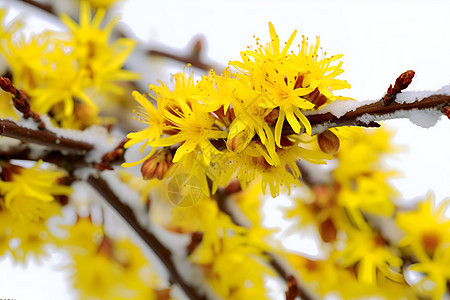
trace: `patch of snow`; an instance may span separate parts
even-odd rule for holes
[[[367,105],[379,101],[379,99],[375,100],[357,101],[347,100],[349,101],[337,100],[317,110],[305,111],[302,113],[306,116],[310,115],[330,113],[339,118],[347,113],[356,109],[362,106]]]
[[[101,126],[94,125],[82,131],[80,130],[69,129],[54,127],[47,115],[43,115],[41,118],[45,125],[47,130],[55,133],[59,137],[63,137],[71,139],[76,141],[85,142],[94,145],[94,149],[88,152],[86,156],[86,162],[97,162],[101,161],[101,157],[106,153],[111,151],[122,141],[124,137],[118,134],[113,135],[108,133],[107,129]],[[22,125],[22,122],[19,124]]]
[[[442,113],[433,109],[415,109],[411,110],[398,110],[394,112],[389,114],[379,115],[374,115],[366,114],[356,119],[364,123],[369,123],[373,121],[381,121],[393,119],[407,118],[414,124],[423,128],[429,128],[435,125],[442,116]]]
[[[439,89],[434,91],[427,90],[421,91],[408,91],[398,94],[395,101],[398,103],[412,103],[418,100],[434,95],[450,95],[450,85],[446,85]]]

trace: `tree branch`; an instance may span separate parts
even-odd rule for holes
[[[75,152],[84,153],[93,149],[94,147],[93,145],[85,142],[73,140],[72,139],[59,136],[53,132],[45,130],[36,130],[24,127],[22,127],[11,121],[7,120],[0,119],[0,136],[5,136],[20,140],[24,142],[32,143],[45,146],[52,150],[62,150],[71,152]]]
[[[370,121],[374,122],[384,120],[401,118],[400,116],[393,114],[399,112],[409,112],[413,110],[433,110],[442,112],[446,106],[450,105],[450,95],[433,95],[410,103],[403,103],[393,102],[386,106],[382,105],[382,100],[376,102],[361,106],[353,110],[346,113],[342,117],[337,117],[331,113],[320,113],[308,115],[306,116],[312,127],[314,133],[320,133],[316,131],[323,131],[330,128],[345,126],[365,126],[370,125]],[[361,122],[359,119],[364,116],[365,122]],[[290,129],[286,128],[286,133]]]
[[[206,299],[206,297],[197,293],[197,289],[186,282],[179,273],[171,257],[172,253],[160,242],[156,236],[141,226],[138,221],[132,209],[118,198],[109,187],[107,183],[103,179],[90,176],[87,181],[121,216],[148,246],[150,247],[167,269],[170,275],[170,281],[179,285],[190,299],[197,300],[201,300]]]
[[[52,5],[50,4],[44,4],[37,2],[39,1],[29,0],[18,0],[25,3],[26,3],[42,10],[46,12],[51,14],[56,15],[56,13]]]
[[[193,66],[208,72],[212,69],[219,71],[223,70],[225,68],[222,68],[215,63],[208,63],[203,61],[201,57],[202,52],[204,47],[203,44],[204,44],[203,40],[199,37],[194,37],[193,41],[189,42],[188,47],[187,54],[181,54],[171,53],[165,50],[161,50],[153,49],[147,51],[148,55],[153,55],[160,56],[175,60],[183,63],[190,64]]]

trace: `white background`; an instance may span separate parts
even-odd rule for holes
[[[352,89],[345,94],[360,100],[380,98],[398,75],[409,69],[415,70],[416,75],[408,90],[434,90],[450,83],[450,1],[398,1],[303,1],[250,1],[236,0],[218,1],[180,0],[164,1],[130,0],[123,2],[123,20],[137,36],[141,38],[144,46],[152,46],[162,43],[175,48],[184,48],[192,37],[200,33],[206,37],[208,57],[225,65],[230,60],[239,59],[239,53],[248,45],[254,45],[253,35],[260,37],[262,42],[268,39],[268,21],[273,23],[282,41],[286,41],[294,29],[298,29],[297,43],[303,34],[315,41],[315,35],[320,35],[322,48],[330,55],[342,53],[345,72],[340,76],[352,85]],[[450,121],[442,118],[438,125],[430,129],[424,129],[405,121],[397,120],[385,124],[396,130],[395,142],[408,147],[406,151],[389,160],[390,167],[398,169],[404,177],[393,182],[407,200],[424,195],[433,190],[438,200],[449,196],[450,159],[449,155]],[[64,275],[54,272],[56,262],[44,263],[39,269],[32,263],[26,272],[19,268],[12,268],[10,260],[3,258],[0,262],[0,297],[11,297],[19,300],[30,299],[69,299]],[[155,65],[156,70],[163,81],[168,81],[169,75],[174,69],[161,70]],[[7,6],[16,1],[0,1],[1,6]]]

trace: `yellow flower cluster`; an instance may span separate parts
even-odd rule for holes
[[[373,214],[387,217],[392,216],[395,207],[391,200],[398,194],[390,184],[388,180],[396,175],[396,172],[383,170],[382,166],[381,157],[390,153],[393,153],[395,149],[390,146],[391,133],[385,130],[378,130],[372,131],[361,128],[352,128],[348,133],[346,138],[342,138],[341,149],[337,155],[339,162],[339,166],[333,171],[333,175],[339,187],[339,192],[337,195],[337,201],[341,207],[345,207],[349,216],[355,224],[362,227],[365,222],[361,212]]]
[[[60,241],[60,246],[68,251],[73,261],[67,266],[72,272],[71,278],[74,287],[80,294],[80,299],[158,299],[154,288],[159,284],[156,276],[139,248],[127,239],[113,240],[106,235],[102,226],[94,224],[90,218],[79,218],[73,226],[64,226],[68,234],[66,238]]]
[[[321,273],[329,279],[321,278],[320,271],[316,276],[307,275],[311,281],[320,281],[316,291],[323,295],[332,291],[339,291],[343,297],[352,289],[353,297],[358,293],[365,295],[380,294],[380,282],[392,281],[400,288],[406,282],[401,272],[403,264],[400,250],[394,245],[390,245],[381,232],[370,225],[367,220],[367,214],[382,217],[392,217],[395,207],[392,200],[396,193],[387,181],[393,173],[383,170],[381,163],[382,156],[393,151],[389,143],[390,133],[381,129],[375,131],[359,128],[340,128],[336,133],[341,136],[341,146],[339,152],[335,155],[339,165],[332,171],[332,178],[330,182],[315,185],[311,191],[303,193],[301,197],[297,197],[295,207],[290,209],[286,216],[295,220],[297,229],[311,224],[316,227],[323,242],[332,246],[328,259],[301,263],[323,269],[327,265],[335,270]],[[350,276],[349,286],[361,285],[365,288],[356,290],[348,286],[339,286],[339,276]],[[354,268],[355,272],[351,273],[344,270],[348,268]],[[288,260],[297,260],[288,255]],[[303,274],[307,270],[298,270]],[[326,283],[321,285],[323,279]]]
[[[403,238],[399,243],[400,248],[407,249],[408,253],[418,260],[410,266],[410,271],[421,272],[424,276],[415,286],[420,293],[425,296],[431,295],[433,299],[442,299],[447,289],[447,283],[450,278],[450,273],[447,267],[450,262],[450,219],[445,214],[450,204],[450,199],[444,200],[437,206],[431,194],[425,201],[419,202],[416,210],[401,212],[396,215],[396,222],[398,226],[405,234]],[[434,284],[432,288],[427,283],[430,279]]]
[[[123,93],[122,89],[116,83],[120,81],[133,80],[137,78],[136,74],[122,69],[124,62],[136,43],[130,39],[124,38],[109,42],[111,31],[117,22],[117,18],[109,22],[104,28],[100,27],[106,11],[100,7],[92,19],[91,10],[87,1],[81,1],[80,26],[64,14],[61,18],[70,31],[65,33],[48,31],[28,37],[18,31],[19,22],[0,26],[0,36],[4,36],[3,42],[0,48],[0,54],[6,59],[12,74],[15,85],[26,92],[31,98],[31,109],[38,113],[51,115],[56,123],[64,127],[81,129],[100,122],[98,116],[98,104],[103,96],[110,94]],[[6,10],[2,10],[0,16],[3,21]]]
[[[304,36],[298,51],[288,52],[297,32],[293,33],[284,47],[280,50],[280,42],[273,25],[269,23],[271,41],[264,47],[257,42],[257,49],[241,52],[242,60],[231,62],[231,66],[237,68],[236,73],[227,69],[220,76],[211,71],[209,75],[196,82],[184,73],[174,75],[175,86],[171,92],[166,85],[157,86],[151,85],[150,90],[155,94],[149,94],[156,103],[155,107],[143,94],[134,91],[133,95],[141,107],[137,117],[149,127],[138,132],[130,133],[126,148],[143,141],[142,150],[147,146],[153,147],[152,151],[140,161],[125,166],[138,164],[152,156],[158,147],[172,147],[178,145],[173,158],[173,163],[182,165],[184,170],[188,170],[200,178],[206,176],[214,182],[213,191],[235,179],[239,179],[244,188],[250,181],[261,180],[265,193],[267,185],[272,195],[277,195],[283,186],[289,188],[298,183],[299,171],[295,161],[303,159],[315,163],[324,163],[324,159],[332,159],[331,155],[323,152],[319,149],[316,136],[311,136],[311,126],[302,111],[317,109],[337,99],[331,91],[350,87],[348,83],[334,78],[343,72],[341,68],[342,63],[334,64],[342,55],[328,57],[318,57],[319,44],[310,45]],[[206,179],[200,179],[205,192],[205,185]]]
[[[172,230],[185,233],[200,233],[202,238],[198,245],[194,245],[193,250],[189,257],[191,261],[203,268],[205,278],[217,294],[225,299],[247,299],[251,297],[258,299],[268,299],[267,292],[264,283],[266,278],[275,275],[274,270],[268,265],[268,261],[262,251],[269,249],[261,239],[261,234],[257,237],[249,229],[235,225],[230,217],[219,210],[216,201],[207,197],[203,197],[194,206],[186,207],[177,206],[173,208],[171,224]]]
[[[1,170],[0,191],[0,255],[9,252],[14,256],[16,261],[24,262],[31,254],[36,257],[45,256],[46,253],[44,247],[47,243],[55,243],[56,239],[49,231],[46,225],[46,221],[51,217],[60,213],[61,205],[55,199],[56,196],[68,196],[73,190],[69,187],[58,183],[59,179],[65,176],[64,172],[48,169],[43,169],[40,162],[28,169],[0,161]]]

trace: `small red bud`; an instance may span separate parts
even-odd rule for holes
[[[450,106],[446,106],[443,108],[443,112],[450,120]]]

